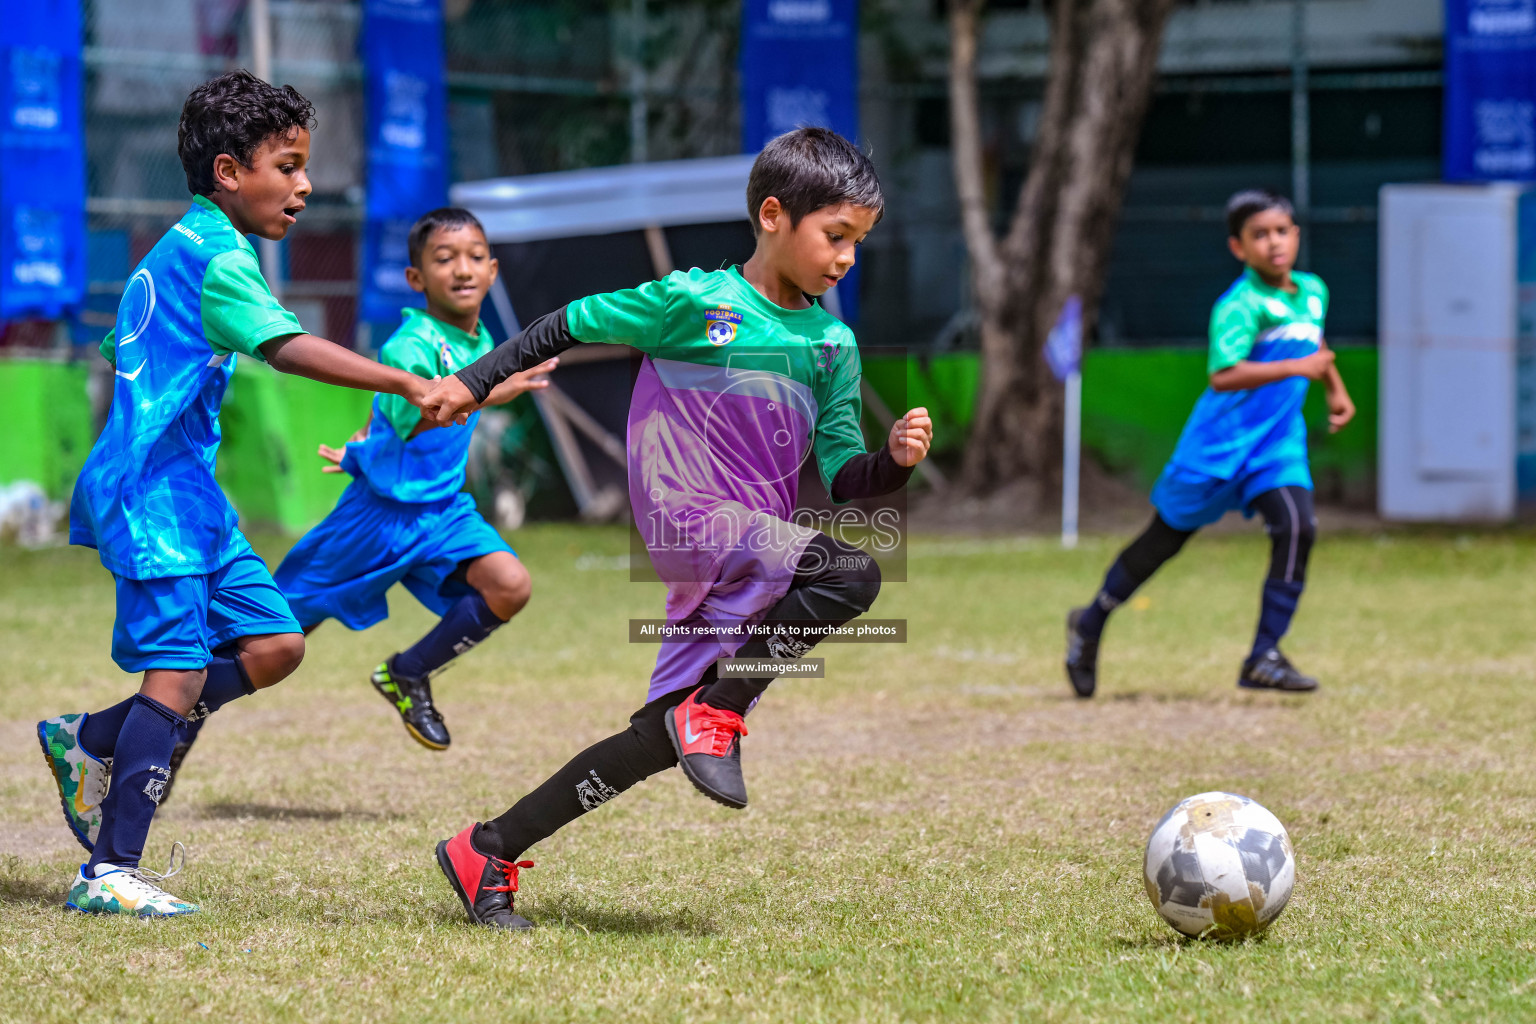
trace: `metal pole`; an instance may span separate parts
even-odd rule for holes
[[[1065,382],[1063,485],[1062,498],[1062,520],[1061,543],[1064,549],[1076,548],[1078,541],[1081,445],[1081,369],[1069,373]]]
[[[248,7],[253,70],[256,77],[268,82],[272,81],[272,38],[270,10],[268,0],[249,0]],[[263,238],[258,240],[258,251],[261,270],[274,297],[280,300],[282,288],[280,250],[278,241]]]
[[[642,163],[648,161],[648,102],[646,94],[646,74],[644,64],[644,49],[646,16],[646,0],[631,0],[630,9],[631,24],[630,115],[631,162]]]
[[[1297,262],[1299,267],[1308,265],[1310,221],[1310,119],[1308,81],[1308,56],[1306,36],[1306,16],[1307,0],[1292,0],[1292,104],[1292,199],[1296,208],[1298,220],[1303,228]]]

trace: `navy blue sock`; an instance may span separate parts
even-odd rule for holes
[[[106,863],[121,867],[136,867],[141,859],[152,819],[170,774],[168,764],[173,749],[186,735],[187,719],[142,693],[131,698],[131,706],[117,740],[108,794],[102,804],[103,818],[101,830],[87,870],[92,873],[97,865]]]
[[[1143,581],[1133,576],[1124,566],[1121,559],[1117,558],[1108,571],[1100,591],[1083,611],[1077,627],[1079,632],[1090,639],[1099,637],[1111,611],[1130,597]]]
[[[117,739],[134,700],[130,698],[101,711],[89,713],[79,732],[79,740],[83,748],[92,755],[103,760],[113,757]]]
[[[188,717],[192,721],[199,722],[231,701],[254,693],[255,689],[240,662],[236,642],[231,642],[214,650],[207,668],[206,680],[198,702]]]
[[[1266,580],[1263,589],[1260,617],[1250,658],[1255,658],[1276,647],[1287,632],[1304,587],[1304,583]]]
[[[456,603],[433,629],[412,647],[396,656],[393,671],[408,679],[423,679],[457,656],[478,644],[504,623],[489,607],[479,592],[471,592]]]

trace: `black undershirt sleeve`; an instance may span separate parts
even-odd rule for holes
[[[514,374],[531,368],[575,346],[579,341],[569,330],[565,305],[531,322],[526,328],[456,374],[479,403],[483,402],[494,387]]]
[[[841,501],[878,496],[896,491],[906,485],[916,467],[901,467],[894,459],[888,447],[883,445],[878,451],[853,456],[839,469],[832,483],[831,494],[834,501]]]

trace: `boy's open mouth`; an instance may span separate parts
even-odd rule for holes
[[[288,222],[292,223],[296,222],[297,215],[305,208],[305,204],[300,204],[292,207],[285,208],[283,213]]]

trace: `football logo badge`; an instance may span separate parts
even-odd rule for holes
[[[727,305],[716,308],[705,310],[704,315],[706,323],[706,338],[712,345],[719,347],[728,344],[734,340],[737,328],[743,320],[742,314],[731,310]]]

